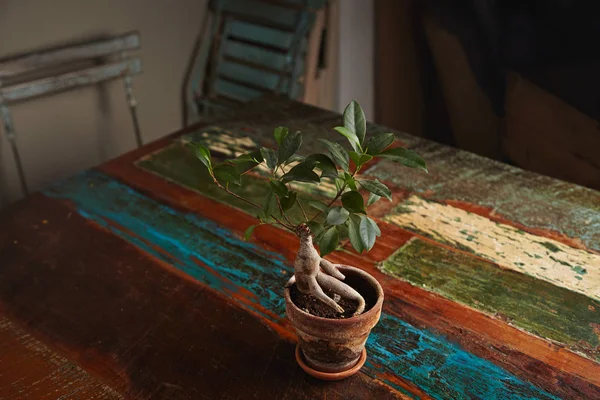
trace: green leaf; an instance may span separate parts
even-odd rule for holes
[[[288,189],[286,185],[280,181],[276,180],[270,180],[270,185],[272,189],[278,197],[284,197],[288,195]]]
[[[348,155],[344,149],[340,144],[328,141],[324,139],[319,139],[327,148],[336,164],[341,167],[344,171],[348,171],[349,165],[349,159]]]
[[[400,163],[408,167],[420,169],[428,172],[426,164],[424,160],[415,152],[411,150],[404,148],[400,147],[386,150],[378,155],[381,157],[389,159],[394,162]]]
[[[361,149],[361,145],[359,140],[356,134],[348,129],[347,128],[338,126],[338,127],[333,128],[340,133],[348,139],[353,149],[356,151]]]
[[[364,244],[361,237],[360,232],[360,225],[361,219],[358,215],[352,214],[348,221],[348,234],[350,242],[355,250],[360,254],[364,251]]]
[[[381,197],[385,197],[390,201],[392,201],[392,197],[391,192],[387,186],[376,179],[374,180],[359,180],[358,183],[368,191]]]
[[[393,143],[395,137],[393,133],[381,133],[370,138],[367,144],[366,152],[371,155],[377,155],[386,148]]]
[[[348,239],[349,231],[348,232],[348,227],[344,224],[340,225],[337,225],[335,226],[338,232],[338,237],[340,241],[342,241]]]
[[[278,155],[278,163],[284,163],[297,152],[300,147],[302,143],[302,136],[301,132],[297,131],[285,136],[279,148]]]
[[[272,149],[264,147],[260,149],[260,152],[262,156],[266,162],[268,168],[272,171],[277,167],[278,161],[278,156],[276,152]]]
[[[322,257],[330,253],[335,250],[339,242],[339,235],[337,229],[334,227],[330,227],[325,233],[319,242],[320,252]]]
[[[321,211],[326,211],[328,207],[327,206],[327,205],[320,202],[315,201],[312,201],[308,202],[308,205]]]
[[[364,201],[362,196],[359,192],[355,191],[350,191],[343,194],[341,198],[343,207],[347,210],[354,213],[360,213],[365,214]]]
[[[360,229],[360,236],[365,247],[365,250],[370,251],[374,245],[377,236],[381,235],[380,229],[374,221],[368,217],[365,216],[361,216]]]
[[[269,191],[265,199],[265,202],[263,208],[265,220],[271,217],[275,211],[277,207],[277,204],[276,197],[273,191]]]
[[[285,127],[280,126],[280,127],[275,128],[274,133],[274,137],[279,147],[282,143],[285,138],[288,134],[289,133],[289,129]]]
[[[345,223],[349,216],[349,212],[345,209],[341,207],[333,207],[329,212],[327,216],[327,223],[331,225],[340,225]]]
[[[286,164],[290,164],[294,162],[301,162],[305,160],[305,157],[297,154],[293,154],[286,162]]]
[[[356,191],[358,190],[354,179],[350,174],[346,173],[344,173],[344,178],[345,182],[350,189],[354,191]]]
[[[209,171],[212,169],[212,166],[210,150],[205,146],[198,144],[193,146],[195,149],[195,154],[198,159],[207,167]]]
[[[313,154],[307,157],[306,160],[312,160],[316,161],[316,167],[322,171],[321,178],[326,177],[335,178],[338,176],[338,172],[334,162],[327,155],[316,153],[318,154]]]
[[[282,176],[281,180],[285,183],[292,181],[306,182],[311,183],[316,182],[316,183],[320,182],[320,177],[312,170],[311,163],[314,168],[314,163],[305,161],[301,163],[296,165],[292,169]]]
[[[345,182],[346,181],[342,178],[336,178],[334,182],[335,182],[336,187],[336,191],[339,192],[341,191],[343,186]]]
[[[310,229],[312,234],[316,240],[317,239],[320,239],[324,232],[323,224],[316,221],[310,221],[306,223]],[[318,240],[317,241],[318,244]]]
[[[358,168],[360,166],[373,159],[372,155],[366,154],[361,154],[351,151],[348,152],[350,158]]]
[[[250,170],[258,165],[263,161],[263,157],[260,151],[257,150],[250,153],[243,154],[234,159],[228,160],[230,162],[234,165],[240,174],[242,174]]]
[[[378,201],[381,197],[371,192],[368,199],[367,204],[367,206],[369,206],[374,203]]]
[[[288,196],[281,198],[280,201],[282,208],[284,212],[292,208],[296,201],[297,196],[297,192],[293,191],[289,192]]]
[[[364,143],[366,131],[366,120],[364,112],[360,106],[357,102],[353,100],[345,109],[343,114],[344,122],[344,127],[355,134],[358,140],[359,148]]]
[[[255,228],[261,224],[257,224],[259,225],[252,225],[248,227],[245,231],[244,236],[244,240],[247,241],[249,240]]]
[[[213,170],[215,176],[219,182],[224,183],[233,183],[241,187],[241,175],[239,171],[235,167],[231,165],[216,165]]]

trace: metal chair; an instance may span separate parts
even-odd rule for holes
[[[305,54],[308,42],[307,38],[314,23],[316,11],[325,5],[325,0],[213,0],[210,5],[210,16],[186,88],[186,98],[185,123],[189,124],[208,114],[226,111],[266,93],[284,94],[291,98],[298,98],[303,90],[303,73],[305,69]]]
[[[95,84],[105,81],[123,78],[125,93],[133,122],[136,141],[138,146],[142,146],[142,139],[136,112],[137,102],[133,94],[132,76],[142,72],[141,61],[138,57],[130,57],[129,52],[141,48],[140,35],[136,31],[119,36],[24,54],[0,60],[0,113],[6,134],[12,150],[23,194],[29,193],[26,179],[18,148],[15,126],[9,109],[9,105],[37,97],[55,93],[78,87]]]

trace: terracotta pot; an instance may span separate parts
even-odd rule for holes
[[[346,277],[345,282],[357,290],[365,299],[367,307],[363,314],[345,319],[336,319],[324,318],[312,315],[300,309],[293,303],[290,292],[290,287],[285,289],[286,312],[288,317],[295,329],[299,340],[299,348],[296,352],[298,362],[305,371],[318,378],[328,380],[342,379],[357,372],[366,359],[365,343],[371,330],[379,321],[384,297],[383,290],[378,282],[369,274],[355,267],[344,266],[339,269]]]

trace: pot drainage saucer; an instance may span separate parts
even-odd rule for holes
[[[295,355],[296,361],[305,372],[314,377],[323,380],[332,381],[344,379],[355,374],[355,373],[359,371],[364,364],[366,360],[367,353],[364,347],[359,359],[355,365],[345,371],[328,373],[329,372],[324,372],[314,369],[307,364],[301,351],[299,345],[296,346]]]

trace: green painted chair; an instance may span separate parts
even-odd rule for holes
[[[209,3],[210,12],[185,90],[186,100],[184,122],[188,125],[210,114],[226,113],[243,103],[268,93],[283,94],[291,98],[298,98],[303,92],[302,78],[304,69],[307,38],[315,19],[315,12],[326,4],[324,0],[216,0]]]

